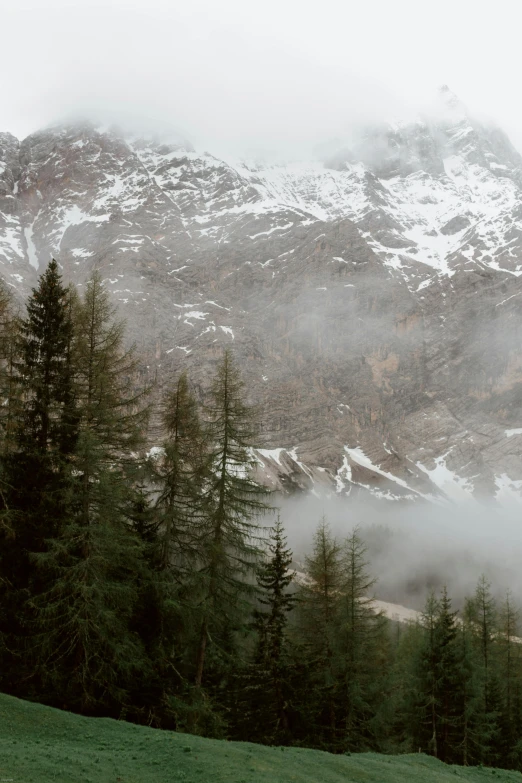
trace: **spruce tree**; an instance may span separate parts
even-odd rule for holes
[[[245,716],[258,740],[272,744],[287,744],[290,738],[290,703],[292,699],[292,669],[287,632],[288,614],[294,608],[295,596],[288,590],[294,578],[290,567],[292,563],[292,554],[287,545],[282,523],[279,516],[271,529],[268,545],[268,559],[259,565],[257,575],[260,608],[254,611],[254,626],[256,633],[256,642],[254,656],[249,673],[249,717]]]
[[[461,678],[459,649],[456,643],[457,636],[456,613],[451,608],[451,601],[444,586],[441,597],[435,630],[434,683],[435,689],[437,724],[437,757],[443,761],[457,763],[461,760],[458,748],[462,734],[463,705],[460,696],[462,682]]]
[[[33,292],[27,304],[27,318],[21,321],[19,376],[24,393],[24,409],[23,422],[17,432],[17,439],[21,451],[49,460],[51,467],[57,468],[63,455],[63,441],[68,425],[69,408],[71,404],[73,379],[70,358],[73,328],[69,290],[63,285],[57,262],[52,260],[39,281],[39,285]]]
[[[74,414],[75,404],[71,355],[73,336],[73,324],[71,314],[71,292],[63,286],[57,263],[52,260],[27,304],[27,318],[20,322],[16,383],[20,387],[21,405],[17,406],[18,415],[15,422],[10,424],[13,434],[11,452],[6,462],[6,472],[14,489],[9,499],[13,516],[17,519],[16,534],[20,544],[24,543],[27,551],[39,551],[43,549],[45,539],[53,536],[59,529],[65,514],[67,467],[70,463],[77,435],[77,419]]]
[[[143,671],[146,663],[138,636],[130,631],[130,624],[137,598],[137,581],[143,563],[141,543],[129,525],[128,512],[132,499],[131,482],[136,450],[140,444],[146,415],[142,393],[135,391],[136,358],[123,347],[124,325],[117,320],[99,276],[95,274],[87,284],[84,299],[78,306],[76,316],[78,335],[75,359],[76,396],[79,415],[79,433],[74,455],[74,511],[58,537],[51,540],[47,551],[38,555],[37,564],[51,584],[37,604],[42,654],[45,658],[46,685],[69,706],[91,714],[102,708],[117,711],[127,704],[127,688]]]
[[[423,615],[423,624],[425,631],[425,639],[417,661],[418,671],[418,730],[415,735],[415,743],[424,751],[448,763],[458,763],[462,762],[465,708],[466,704],[462,694],[462,650],[457,641],[458,630],[456,622],[456,612],[452,611],[450,599],[444,587],[439,601],[430,593]]]
[[[14,353],[11,345],[9,361],[15,372],[10,372],[9,383],[15,398],[10,400],[8,432],[9,445],[4,454],[4,519],[8,533],[3,543],[0,568],[9,648],[19,660],[18,677],[9,675],[11,663],[4,662],[5,687],[16,693],[29,693],[36,684],[39,673],[39,650],[32,636],[34,631],[34,614],[31,602],[46,589],[46,577],[34,568],[32,554],[46,552],[50,540],[60,535],[71,509],[71,474],[73,453],[77,432],[73,373],[70,359],[73,340],[73,325],[71,317],[71,293],[62,283],[57,264],[53,259],[41,277],[27,304],[27,317],[20,321],[18,344]]]

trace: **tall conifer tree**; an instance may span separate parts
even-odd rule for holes
[[[73,338],[70,291],[64,287],[57,263],[53,260],[42,275],[27,304],[27,317],[20,322],[15,361],[9,360],[15,371],[9,380],[16,399],[10,399],[9,447],[4,455],[5,508],[4,517],[10,532],[2,548],[2,583],[6,589],[5,602],[10,647],[24,664],[19,666],[20,680],[26,683],[36,683],[38,674],[38,647],[30,639],[34,631],[34,614],[30,602],[46,589],[46,578],[33,567],[32,554],[46,552],[50,541],[61,533],[71,508],[71,476],[72,454],[76,438],[75,399],[73,387],[73,374],[70,360]],[[17,692],[16,678],[7,673],[8,688]],[[7,664],[3,672],[10,671]]]
[[[206,518],[201,526],[198,544],[200,561],[198,576],[198,592],[201,597],[201,622],[196,661],[195,684],[200,687],[203,678],[209,632],[217,639],[222,629],[228,628],[244,597],[254,592],[254,587],[248,580],[255,570],[259,554],[260,527],[255,519],[269,508],[263,497],[268,492],[251,477],[254,461],[249,450],[254,444],[256,431],[254,410],[244,402],[244,384],[230,351],[226,350],[218,368],[217,375],[212,386],[208,411],[208,438],[211,445],[209,454],[211,475],[205,492]]]
[[[359,750],[372,746],[374,739],[372,735],[371,720],[379,695],[379,659],[383,652],[384,636],[384,622],[382,614],[372,608],[373,590],[376,580],[370,576],[366,556],[367,549],[356,527],[345,543],[342,558],[341,586],[338,613],[338,652],[342,675],[341,699],[341,719],[344,726],[344,746],[351,750]]]
[[[41,648],[46,657],[47,685],[69,705],[85,712],[94,712],[101,708],[116,710],[127,703],[126,688],[138,675],[145,663],[138,637],[130,631],[130,623],[137,598],[137,580],[142,564],[140,540],[131,531],[127,517],[132,495],[132,468],[136,460],[133,452],[140,445],[145,417],[142,393],[135,391],[136,361],[132,352],[123,348],[124,326],[118,322],[99,275],[95,274],[86,287],[84,300],[79,304],[76,316],[78,334],[75,361],[79,422],[79,434],[74,456],[75,473],[75,508],[59,538],[52,540],[48,551],[38,555],[37,562],[41,571],[48,575],[50,586],[37,604],[41,631]]]
[[[267,559],[260,563],[257,574],[260,608],[254,611],[254,627],[257,635],[254,657],[250,667],[249,688],[249,720],[258,739],[271,744],[286,744],[290,738],[290,719],[292,695],[292,668],[287,631],[288,615],[295,605],[295,596],[288,590],[295,576],[291,570],[292,554],[288,548],[282,523],[279,516],[270,531]]]
[[[320,738],[326,748],[334,748],[337,727],[336,694],[339,687],[338,670],[335,655],[342,571],[341,558],[341,547],[332,534],[324,515],[314,535],[312,554],[305,557],[304,579],[300,585],[298,593],[299,634],[306,653],[309,682],[310,686],[306,693],[303,709],[309,717],[309,723],[314,743]]]

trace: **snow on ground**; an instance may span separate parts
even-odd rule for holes
[[[417,461],[417,467],[424,472],[437,487],[443,492],[445,496],[452,500],[470,500],[473,496],[473,485],[471,481],[460,477],[453,471],[448,468],[446,464],[446,459],[453,449],[435,459],[435,467],[430,469],[426,467],[421,463]]]
[[[373,599],[371,605],[376,612],[382,612],[388,619],[404,623],[414,623],[419,621],[422,616],[421,612],[400,605],[387,602],[377,599]]]
[[[345,446],[344,450],[353,462],[376,473],[397,484],[408,491],[406,497],[403,492],[398,495],[394,495],[390,489],[384,490],[364,484],[359,484],[368,490],[378,497],[389,500],[412,499],[420,497],[434,501],[433,497],[424,494],[412,488],[401,478],[383,470],[372,462],[364,453],[360,447],[352,448]]]
[[[261,454],[261,456],[268,460],[272,460],[276,462],[279,466],[283,467],[280,458],[282,453],[287,451],[283,448],[278,448],[274,449],[256,449],[257,453]]]
[[[39,268],[39,263],[36,248],[33,241],[34,224],[35,220],[29,227],[24,227],[24,233],[27,245],[27,250],[29,262],[36,270]]]
[[[505,430],[505,436],[510,437],[522,434],[522,428],[517,428],[513,429],[509,429]]]
[[[505,472],[499,476],[495,478],[495,484],[497,488],[495,495],[495,500],[503,505],[511,505],[515,503],[519,504],[522,499],[522,480],[512,480]]]
[[[10,260],[10,256],[14,255],[18,257],[23,258],[24,255],[20,239],[20,230],[18,226],[6,226],[3,230],[3,234],[0,238],[0,255],[4,256]]]
[[[85,222],[94,222],[98,223],[110,221],[110,214],[98,215],[90,215],[86,213],[76,204],[72,204],[63,210],[60,221],[61,225],[53,232],[55,235],[53,242],[56,249],[59,250],[65,234],[69,227],[79,225]],[[30,229],[33,229],[34,221]]]

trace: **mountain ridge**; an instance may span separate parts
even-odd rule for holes
[[[352,150],[327,160],[276,165],[224,161],[178,144],[165,144],[84,123],[45,129],[19,142],[9,134],[0,134],[0,273],[23,299],[51,254],[58,258],[66,279],[82,286],[94,266],[100,270],[113,299],[128,321],[130,338],[137,341],[149,365],[164,378],[186,366],[200,395],[204,396],[209,372],[224,344],[235,347],[252,400],[263,405],[264,451],[256,452],[261,477],[279,489],[303,488],[412,502],[426,498],[440,502],[477,497],[518,497],[522,484],[522,437],[505,433],[522,427],[522,353],[520,349],[522,250],[522,159],[502,132],[473,121],[459,108],[437,122],[374,129]]]

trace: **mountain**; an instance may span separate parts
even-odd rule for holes
[[[262,407],[264,448],[256,452],[261,478],[282,489],[326,487],[339,493],[412,502],[425,498],[438,502],[472,497],[510,499],[522,492],[522,158],[500,129],[476,121],[448,88],[442,88],[435,106],[414,122],[370,127],[349,143],[335,145],[318,160],[273,165],[259,161],[227,161],[194,150],[188,142],[139,137],[87,123],[47,128],[19,141],[8,133],[0,134],[0,274],[24,298],[52,254],[58,259],[66,279],[81,286],[94,267],[99,268],[149,366],[166,384],[173,373],[186,367],[202,396],[223,345],[234,346],[252,399]]]

